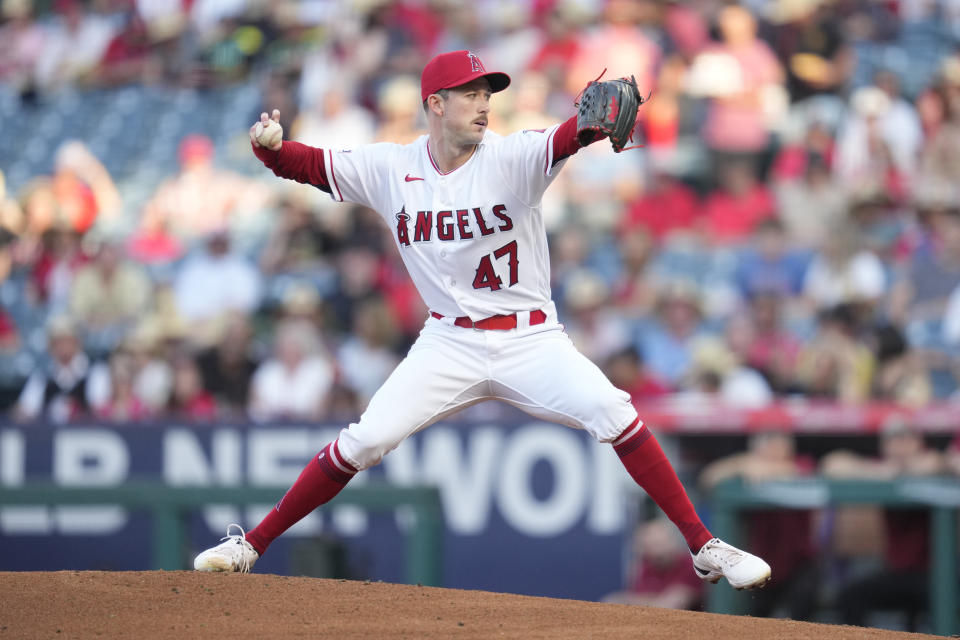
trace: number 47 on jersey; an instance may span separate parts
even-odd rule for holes
[[[490,254],[485,255],[480,259],[473,282],[473,289],[488,288],[492,291],[501,290],[503,282],[494,269],[493,261],[507,258],[507,263],[509,267],[509,282],[508,287],[518,283],[518,246],[515,240],[497,249]]]

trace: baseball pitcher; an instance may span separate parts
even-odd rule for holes
[[[487,129],[492,95],[507,88],[511,79],[504,73],[487,71],[479,58],[468,50],[438,54],[423,68],[421,94],[430,132],[408,145],[378,143],[343,151],[315,148],[283,139],[278,110],[264,115],[249,130],[254,154],[278,176],[317,186],[337,201],[355,202],[377,211],[388,225],[407,269],[430,312],[418,339],[360,417],[314,457],[273,510],[252,531],[232,534],[194,559],[197,571],[248,571],[278,535],[341,491],[355,474],[376,464],[408,436],[472,404],[493,398],[508,403],[538,418],[585,430],[601,443],[610,443],[631,476],[658,504],[681,531],[692,553],[694,570],[701,579],[715,583],[723,576],[736,589],[762,587],[772,573],[765,561],[714,538],[700,520],[660,445],[639,417],[627,393],[614,387],[594,364],[577,351],[559,323],[551,294],[547,238],[540,210],[542,196],[568,158],[584,145],[609,137],[616,152],[626,149],[642,99],[633,78],[590,83],[579,98],[577,115],[546,130],[525,130],[503,137]]]

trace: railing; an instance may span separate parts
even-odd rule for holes
[[[0,505],[113,505],[150,511],[153,515],[152,564],[155,569],[172,570],[185,569],[184,562],[187,516],[189,512],[206,506],[227,504],[241,506],[276,503],[284,489],[275,487],[170,487],[158,484],[126,484],[114,487],[78,488],[35,483],[13,488],[0,488]],[[442,545],[443,517],[439,491],[433,487],[410,487],[380,486],[370,485],[347,488],[332,501],[332,505],[354,505],[372,511],[389,511],[401,506],[410,507],[415,518],[406,540],[406,579],[408,583],[440,586],[442,573]]]
[[[736,546],[740,537],[739,516],[744,511],[774,507],[784,509],[813,509],[842,504],[871,504],[888,508],[907,508],[926,507],[931,511],[930,549],[930,608],[931,624],[935,634],[949,636],[958,633],[957,536],[957,513],[960,508],[960,481],[948,478],[906,478],[888,481],[843,480],[815,478],[809,479],[751,484],[736,480],[730,480],[718,486],[712,495],[714,510],[713,533]],[[709,605],[711,611],[729,613],[739,610],[733,589],[725,585],[711,590]]]

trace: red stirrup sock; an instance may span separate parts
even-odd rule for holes
[[[672,466],[655,438],[648,428],[640,423],[639,418],[612,444],[621,461],[631,476],[650,496],[678,528],[684,537],[688,546],[693,553],[697,553],[713,536],[705,527],[697,514]]]
[[[257,526],[246,534],[245,538],[261,556],[272,541],[297,522],[321,505],[329,501],[340,492],[357,472],[355,468],[345,461],[339,452],[337,441],[333,441],[308,463],[298,478],[277,504]]]

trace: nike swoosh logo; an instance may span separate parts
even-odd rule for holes
[[[424,180],[424,178],[416,177],[414,177],[409,174],[408,173],[405,177],[405,181],[408,182],[416,181],[420,181]]]

